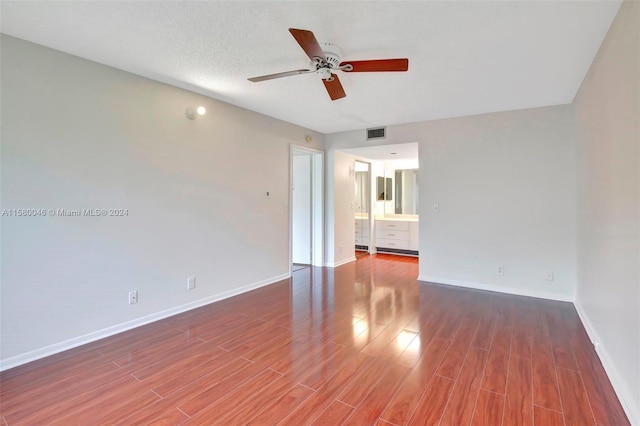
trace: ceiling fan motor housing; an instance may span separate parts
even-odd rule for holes
[[[331,43],[319,43],[321,48],[325,54],[327,60],[327,64],[332,68],[338,68],[341,61],[342,53],[341,49],[337,46]]]

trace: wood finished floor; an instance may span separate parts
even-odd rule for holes
[[[293,278],[4,372],[0,376],[0,413],[6,425],[140,424],[239,425],[436,425],[629,425],[598,359],[571,304],[417,282],[417,258],[379,255],[361,257],[358,261],[335,269],[307,268],[294,273]]]

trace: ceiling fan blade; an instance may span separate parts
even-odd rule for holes
[[[289,28],[290,32],[307,55],[312,61],[316,57],[320,58],[326,62],[327,59],[315,36],[311,31],[293,28]]]
[[[267,75],[260,76],[258,77],[248,78],[248,80],[253,82],[257,82],[275,79],[291,76],[313,72],[316,70],[300,69],[291,71],[278,73]]]
[[[331,100],[335,100],[346,97],[346,94],[343,88],[337,75],[333,75],[333,81],[322,80],[329,95]]]
[[[399,58],[397,59],[364,60],[360,61],[345,61],[340,64],[341,67],[348,64],[352,65],[353,69],[350,71],[343,70],[346,72],[400,72],[408,70],[408,58]]]

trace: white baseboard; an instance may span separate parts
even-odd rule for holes
[[[640,408],[631,396],[627,387],[621,377],[606,349],[599,338],[586,312],[581,305],[576,301],[574,304],[581,321],[584,326],[589,338],[594,346],[597,354],[613,387],[620,402],[632,426],[640,426]]]
[[[335,268],[348,263],[356,261],[356,257],[354,256],[334,263],[331,262],[327,263],[327,267]]]
[[[0,372],[12,368],[89,343],[147,324],[203,306],[283,280],[291,277],[291,274],[287,273],[263,280],[248,285],[211,296],[158,312],[133,320],[122,323],[38,349],[5,359],[0,361]]]
[[[461,280],[455,280],[438,277],[428,276],[419,276],[418,281],[430,282],[440,284],[490,291],[516,295],[526,296],[551,300],[569,302],[573,302],[573,298],[569,296],[558,294],[532,290],[510,287],[506,287]]]

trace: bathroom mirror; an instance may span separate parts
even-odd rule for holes
[[[384,173],[389,176],[393,176],[393,178],[385,178],[393,181],[392,184],[394,196],[393,203],[389,203],[385,208],[385,214],[408,214],[413,215],[418,214],[418,169],[397,169],[393,170],[388,170]]]
[[[392,200],[393,190],[393,183],[392,178],[388,177],[387,178],[379,176],[377,178],[377,183],[376,187],[377,187],[376,193],[378,201],[388,201]]]

